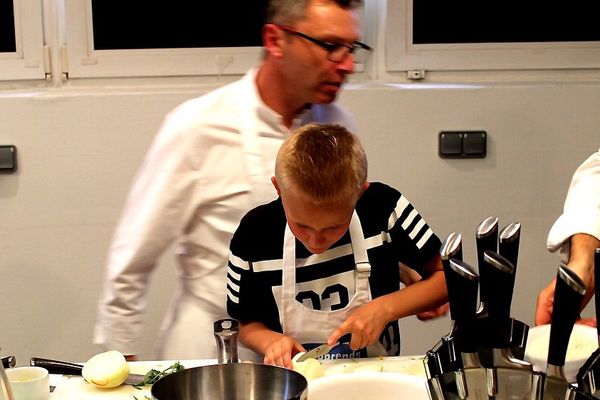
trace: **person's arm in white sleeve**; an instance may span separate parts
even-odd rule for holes
[[[127,355],[134,355],[138,353],[138,342],[143,326],[143,317],[145,305],[145,296],[151,273],[157,260],[165,250],[182,232],[194,208],[194,167],[188,153],[191,146],[186,135],[177,131],[178,127],[167,123],[157,136],[136,178],[127,200],[124,210],[109,251],[104,280],[103,291],[99,304],[98,317],[94,334],[94,342],[106,348],[117,350]]]
[[[551,252],[559,251],[564,262],[581,277],[585,284],[587,289],[582,308],[588,303],[594,292],[594,281],[593,258],[594,250],[600,246],[600,151],[591,156],[582,164],[578,168],[573,176],[565,202],[563,214],[554,223],[548,235],[547,246]],[[536,325],[550,323],[554,295],[555,279],[542,290],[538,296],[535,319]]]

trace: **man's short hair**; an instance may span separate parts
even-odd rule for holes
[[[302,19],[306,16],[306,11],[311,0],[270,0],[268,5],[265,19],[266,23],[273,23],[283,25],[292,25]],[[328,0],[332,3],[336,4],[342,8],[347,9],[355,9],[361,7],[363,2],[362,0]]]
[[[341,125],[312,123],[304,126],[295,131],[281,146],[276,159],[275,174],[277,181],[282,192],[289,190],[300,191],[316,203],[331,203],[357,199],[367,179],[368,164],[365,152],[357,136],[351,133]]]

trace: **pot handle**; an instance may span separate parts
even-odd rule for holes
[[[214,322],[214,334],[217,345],[218,364],[229,363],[239,363],[238,354],[237,338],[239,331],[239,326],[237,321],[232,319],[222,319]]]

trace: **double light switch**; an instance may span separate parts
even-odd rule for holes
[[[439,156],[443,158],[485,158],[487,151],[487,133],[484,131],[443,131],[439,133]]]

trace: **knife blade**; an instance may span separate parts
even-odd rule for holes
[[[299,362],[301,362],[311,358],[317,358],[324,354],[326,354],[334,347],[333,345],[329,345],[326,343],[313,348],[313,349],[306,352],[296,360]]]
[[[83,365],[65,361],[42,358],[36,357],[32,357],[30,361],[30,366],[35,366],[42,367],[48,370],[48,372],[52,374],[71,375],[81,376],[82,374]],[[129,374],[127,378],[123,384],[130,385],[138,385],[144,381],[145,375],[137,374]]]

